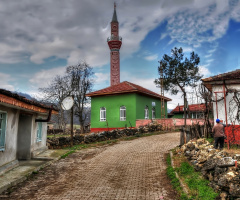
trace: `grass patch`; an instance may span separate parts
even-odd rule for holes
[[[184,192],[180,184],[180,182],[178,178],[176,176],[175,170],[171,165],[171,160],[170,153],[167,158],[167,176],[171,179],[171,183],[174,189],[178,192],[179,196],[179,199],[184,200],[188,200],[188,197]]]
[[[208,186],[209,182],[209,181],[201,177],[201,175],[199,172],[195,172],[195,171],[192,165],[191,165],[187,162],[183,162],[180,167],[176,170],[179,172],[180,177],[182,177],[185,183],[186,183],[190,190],[190,194],[191,198],[190,199],[209,200],[214,200],[218,195],[212,188]]]
[[[62,155],[61,158],[62,159],[66,158],[67,156],[75,152],[75,150],[72,150]]]
[[[215,143],[214,142],[214,138],[204,138],[211,144]]]
[[[47,138],[53,138],[66,137],[71,137],[71,135],[68,135],[64,134],[66,135],[62,134],[49,134],[48,133]]]
[[[66,149],[75,150],[79,150],[88,148],[101,146],[106,145],[111,145],[116,143],[119,141],[116,139],[112,140],[109,140],[97,142],[93,143],[85,144],[74,145],[73,147],[66,147]]]
[[[184,183],[187,186],[189,194],[185,195],[178,187],[178,185],[175,186],[173,185],[180,194],[181,195],[181,199],[195,200],[213,200],[220,195],[214,191],[210,186],[208,186],[210,182],[202,177],[200,172],[195,172],[194,168],[193,167],[184,156],[181,156],[177,155],[174,151],[173,161],[174,159],[175,168],[173,169],[174,173],[176,171],[178,174],[180,178]],[[170,176],[171,180],[174,180],[175,178],[172,179]]]

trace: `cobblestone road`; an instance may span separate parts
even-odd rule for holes
[[[179,133],[169,133],[165,134],[145,137],[129,141],[123,141],[117,144],[110,146],[85,150],[72,154],[65,159],[62,159],[41,171],[31,179],[24,183],[10,194],[10,196],[3,199],[15,199],[66,200],[115,200],[143,200],[176,199],[175,193],[172,189],[166,176],[166,165],[164,159],[164,155],[169,149],[173,148],[179,144]]]

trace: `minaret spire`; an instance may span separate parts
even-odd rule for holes
[[[114,1],[114,11],[112,19],[112,22],[118,22],[117,18],[116,9],[116,3]]]
[[[122,42],[122,38],[119,35],[119,26],[117,18],[116,9],[116,3],[114,3],[114,11],[111,23],[111,35],[107,40],[110,50],[110,66],[111,72],[110,78],[111,86],[114,85],[119,84],[120,82],[120,53],[119,51],[121,47]]]

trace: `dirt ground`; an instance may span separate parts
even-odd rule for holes
[[[43,169],[23,183],[12,189],[10,193],[6,193],[1,195],[0,199],[33,199],[69,200],[78,199],[83,200],[87,199],[92,200],[110,200],[114,199],[137,200],[150,200],[169,199],[177,200],[176,192],[172,188],[166,174],[166,165],[165,156],[166,152],[179,144],[179,133],[167,133],[169,134],[156,135],[137,139],[129,141],[121,141],[120,143],[110,146],[106,146],[82,150],[70,155],[66,158],[62,159]]]

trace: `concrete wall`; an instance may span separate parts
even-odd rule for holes
[[[217,106],[216,107],[216,102],[213,103],[214,121],[218,118],[225,124],[226,124],[226,119],[225,117],[227,113],[227,123],[230,124],[240,125],[238,121],[237,119],[236,121],[237,109],[237,104],[234,102],[233,97],[233,93],[228,93],[228,94],[226,97],[226,111],[228,112],[225,112],[225,105],[224,100],[217,102]],[[221,92],[223,91],[223,87],[221,86],[213,86],[212,91],[213,91],[213,98],[215,101],[215,94],[214,92]],[[236,85],[228,85],[226,86],[230,89],[235,89],[240,90],[240,85],[234,84]],[[221,99],[224,96],[223,93],[217,93],[217,99]]]
[[[17,142],[18,124],[19,114],[19,110],[14,109],[10,108],[0,105],[0,110],[3,111],[7,112],[7,124],[6,129],[5,146],[5,150],[1,152],[0,153],[0,167],[4,165],[5,164],[16,161],[17,157],[16,158],[17,152]]]

